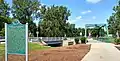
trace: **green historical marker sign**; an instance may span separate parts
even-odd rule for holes
[[[8,24],[7,27],[7,41],[8,39],[7,44],[7,50],[8,54],[25,54],[25,53],[26,49],[25,51],[26,46],[25,48],[26,44],[26,29],[25,25],[21,24]]]
[[[29,59],[27,58],[28,56],[27,57],[28,51],[27,53],[28,49],[28,45],[27,47],[28,43],[28,40],[27,42],[28,36],[28,32],[27,34],[28,30],[28,24],[22,24],[18,21],[16,21],[10,24],[5,24],[5,37],[6,41],[5,39],[6,43],[6,57],[7,57],[8,54],[15,54],[22,55],[26,55],[26,61]],[[8,58],[5,59],[7,60],[5,61],[7,61]]]

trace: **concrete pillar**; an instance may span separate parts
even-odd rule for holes
[[[108,26],[106,26],[107,36],[109,35]]]
[[[87,27],[85,27],[85,37],[87,37]]]
[[[117,34],[117,38],[119,38],[119,34],[117,29],[116,36]]]

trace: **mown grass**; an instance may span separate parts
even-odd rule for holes
[[[51,47],[45,46],[41,46],[37,43],[29,43],[29,51],[38,50],[49,49]]]
[[[109,43],[114,43],[114,38],[107,38],[109,39],[105,39],[104,42]]]
[[[5,49],[5,45],[4,44],[0,44],[0,61],[3,55],[4,57]]]

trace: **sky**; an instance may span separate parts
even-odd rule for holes
[[[68,22],[72,23],[70,24],[75,24],[77,29],[79,27],[84,27],[86,23],[87,24],[107,24],[107,21],[106,21],[109,17],[110,16],[111,16],[114,11],[112,10],[115,5],[117,4],[117,0],[40,0],[41,3],[45,5],[50,6],[54,4],[55,5],[60,5],[58,6],[62,5],[67,7],[69,11],[70,9],[71,13],[71,17],[70,15]],[[6,3],[7,1],[10,5],[12,4],[12,0],[6,0]]]

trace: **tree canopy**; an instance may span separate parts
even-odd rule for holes
[[[12,13],[14,18],[18,19],[21,23],[26,24],[24,23],[29,23],[29,32],[33,33],[31,34],[36,34],[36,25],[33,21],[37,18],[39,17],[39,12],[38,11],[40,6],[40,2],[37,0],[13,0]]]
[[[70,10],[68,10],[68,8],[64,6],[54,6],[56,5],[48,6],[44,5],[42,6],[39,1],[40,0],[13,0],[13,4],[11,8],[6,2],[3,1],[5,0],[0,0],[0,34],[4,35],[4,23],[11,23],[14,19],[18,19],[22,24],[28,23],[29,25],[29,33],[31,33],[35,36],[36,36],[36,32],[38,29],[39,33],[39,36],[46,37],[62,37],[66,35],[68,37],[73,37],[80,36],[80,33],[81,31],[83,36],[84,34],[84,29],[82,28],[75,28],[75,24],[71,24],[68,22],[67,21],[69,17],[71,14]],[[38,20],[40,21],[38,27],[35,25],[37,24],[33,22],[35,21]],[[13,15],[13,18],[9,18],[10,14]]]
[[[70,17],[70,10],[67,9],[67,7],[61,6],[55,6],[55,5],[48,7],[44,5],[44,6],[41,7],[40,12],[41,10],[42,19],[39,23],[40,35],[43,36],[54,37],[52,36],[57,37],[64,36],[66,32],[64,31],[68,30],[66,28],[67,25],[66,20],[67,22],[69,15]]]
[[[109,29],[110,33],[114,35],[115,37],[116,35],[117,30],[120,34],[120,0],[119,0],[117,5],[116,6],[115,5],[113,9],[114,13],[112,13],[112,14],[109,18],[108,20],[107,18],[108,26],[109,24]]]
[[[0,32],[1,30],[0,35],[2,35],[3,37],[4,33],[3,29],[4,27],[4,23],[10,23],[12,21],[10,17],[9,16],[10,12],[8,11],[10,11],[10,7],[4,0],[0,0]]]

